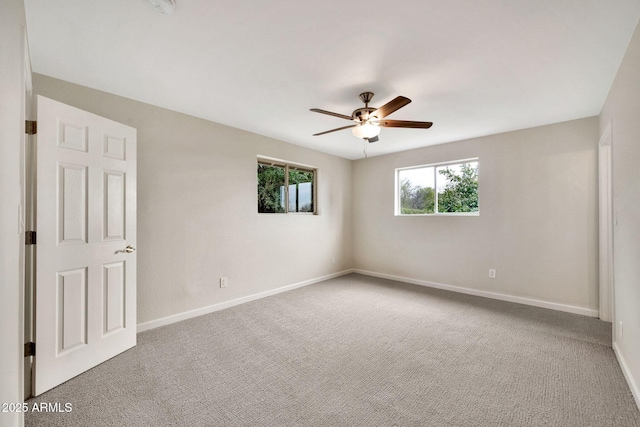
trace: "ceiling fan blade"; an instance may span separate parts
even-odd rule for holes
[[[372,116],[376,116],[379,120],[385,117],[403,107],[410,103],[411,99],[401,96],[396,97],[396,98],[379,108],[375,111],[371,113]]]
[[[328,111],[320,109],[314,108],[309,110],[311,111],[319,113],[329,115],[348,120],[352,120],[352,117],[350,116],[345,115]]]
[[[326,131],[319,133],[313,134],[313,136],[317,136],[322,135],[333,132],[354,127],[359,125],[355,124],[353,125],[351,125],[338,128]]]
[[[382,120],[376,123],[383,127],[389,127],[412,128],[421,128],[426,129],[430,128],[434,123],[430,122],[408,121],[400,120]]]
[[[378,136],[374,136],[376,137],[370,138],[368,140],[369,143],[373,143],[379,141],[379,137]]]

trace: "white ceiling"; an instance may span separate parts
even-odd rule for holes
[[[378,107],[401,94],[414,102],[391,115],[390,119],[434,121],[432,129],[383,129],[378,142],[367,146],[369,156],[598,115],[640,15],[640,0],[447,0],[351,1],[325,0],[316,2],[296,0],[247,1],[237,0],[178,0],[174,14],[162,16],[145,0],[25,0],[33,71],[64,80],[351,159],[362,158],[364,143],[346,130],[314,138],[311,134],[350,124],[345,120],[308,111],[314,107],[349,115],[362,105],[357,95],[365,90],[376,93],[371,106]]]

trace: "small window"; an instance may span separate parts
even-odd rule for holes
[[[257,167],[258,183],[258,213],[315,213],[315,169],[282,162],[263,159],[259,159]]]
[[[396,215],[428,215],[439,214],[462,215],[478,215],[479,211],[478,196],[478,159],[468,160],[397,169],[397,192]]]

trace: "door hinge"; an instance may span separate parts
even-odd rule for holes
[[[25,133],[31,135],[33,135],[37,133],[37,121],[27,120],[25,122]]]
[[[26,231],[25,234],[25,245],[35,245],[36,243],[36,231]]]
[[[24,344],[24,357],[33,356],[37,355],[36,354],[36,346],[34,342],[29,342]]]

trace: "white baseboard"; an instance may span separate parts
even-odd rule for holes
[[[434,288],[483,297],[522,304],[561,311],[598,318],[599,314],[598,310],[534,299],[487,291],[480,290],[438,283],[381,273],[358,269],[353,269],[354,274],[355,273],[407,283]]]
[[[138,333],[177,322],[228,308],[241,304],[277,294],[323,281],[348,274],[353,273],[352,268],[335,273],[311,279],[259,293],[235,299],[218,303],[208,306],[180,313],[162,318],[137,324],[137,331]]]
[[[241,304],[309,285],[351,273],[355,273],[418,285],[489,298],[556,310],[593,317],[598,317],[598,310],[568,305],[492,292],[438,283],[358,269],[348,269],[342,271],[296,283],[278,288],[243,297],[218,303],[208,306],[138,324],[137,329],[138,333],[177,322],[228,308]]]
[[[618,361],[624,376],[628,384],[632,394],[635,400],[637,407],[640,408],[640,389],[634,379],[623,356],[622,355],[618,346],[615,340],[613,344],[613,349]]]

